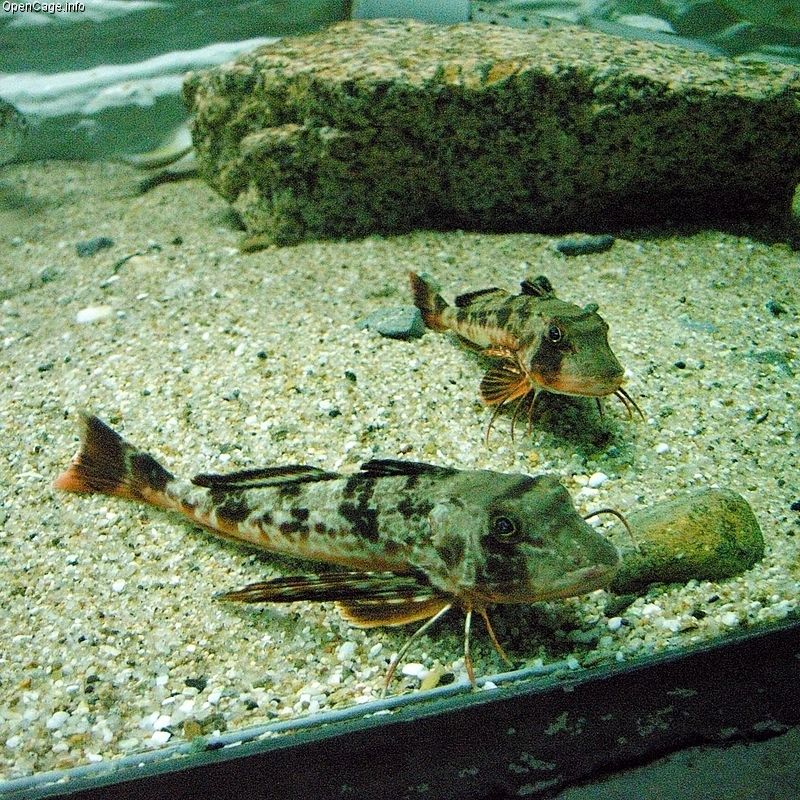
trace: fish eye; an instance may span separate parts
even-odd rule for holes
[[[510,541],[515,539],[517,535],[517,526],[513,520],[506,516],[498,516],[493,519],[491,526],[491,532],[494,537],[506,541]]]
[[[551,324],[548,329],[547,334],[548,339],[553,343],[557,343],[561,341],[563,337],[563,333],[560,327],[555,324]]]

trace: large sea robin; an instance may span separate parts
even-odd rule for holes
[[[554,475],[531,476],[480,470],[460,470],[411,461],[374,460],[364,463],[358,472],[347,475],[301,464],[245,470],[226,475],[199,474],[189,482],[179,480],[150,455],[128,443],[96,416],[81,416],[81,444],[69,467],[54,482],[56,488],[70,492],[107,494],[137,501],[180,513],[217,535],[270,551],[346,567],[348,571],[277,578],[222,594],[223,598],[248,602],[335,601],[343,617],[360,628],[427,620],[417,634],[456,605],[466,613],[465,659],[469,676],[475,682],[469,651],[469,628],[473,610],[483,618],[498,652],[505,657],[490,626],[486,610],[492,604],[527,603],[582,594],[608,585],[621,563],[616,548],[584,521],[575,509],[568,493]],[[404,651],[392,662],[386,683]]]

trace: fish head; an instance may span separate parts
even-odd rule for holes
[[[578,595],[608,586],[620,565],[620,557],[616,547],[585,522],[576,510],[566,489],[554,475],[526,476],[481,471],[472,473],[473,481],[461,488],[468,490],[434,507],[431,518],[434,547],[447,567],[450,585],[434,580],[442,588],[458,597],[466,605],[484,605],[490,603],[525,603]]]
[[[582,308],[554,298],[540,303],[540,311],[535,318],[534,330],[523,344],[520,355],[523,368],[528,372],[533,383],[553,393],[598,397],[614,393],[622,385],[624,370],[608,344],[608,324],[597,312],[597,304],[588,304]]]

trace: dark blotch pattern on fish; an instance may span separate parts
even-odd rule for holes
[[[541,340],[539,347],[531,360],[531,369],[543,377],[546,382],[553,380],[558,376],[565,353],[559,349],[552,343],[546,339]]]
[[[356,474],[347,479],[342,496],[347,500],[339,504],[338,510],[340,514],[358,530],[359,534],[369,541],[376,543],[379,539],[378,512],[370,503],[377,479],[369,478]]]
[[[437,552],[444,562],[448,569],[453,569],[463,560],[465,549],[465,540],[461,537],[450,535],[445,538],[443,542],[436,547]]]
[[[398,512],[406,519],[417,517],[426,517],[433,508],[433,503],[424,499],[415,499],[410,496],[405,496],[398,502],[397,507]]]
[[[231,522],[238,523],[243,522],[249,515],[251,510],[247,502],[241,493],[229,494],[224,495],[221,501],[214,499],[212,494],[212,498],[219,518],[223,518]]]

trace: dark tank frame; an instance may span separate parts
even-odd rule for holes
[[[784,621],[740,631],[705,644],[616,665],[576,671],[573,676],[532,669],[493,677],[498,688],[475,692],[460,684],[247,730],[109,762],[0,783],[0,798],[14,800],[63,797],[72,800],[132,800],[167,796],[171,800],[239,798],[328,799],[425,798],[443,800],[513,796],[548,797],[577,782],[699,743],[715,744],[766,739],[800,723],[800,704],[796,703],[800,676],[800,614],[795,613]]]

